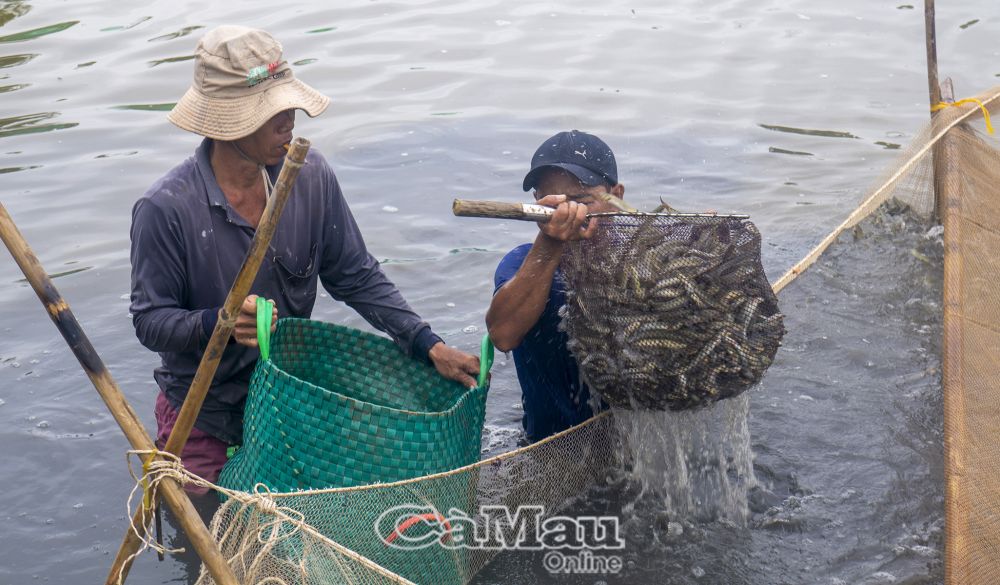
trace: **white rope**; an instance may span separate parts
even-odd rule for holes
[[[143,499],[140,505],[156,501],[160,483],[165,480],[174,481],[181,485],[193,485],[215,491],[246,506],[251,506],[263,515],[270,516],[271,520],[260,524],[256,532],[257,543],[269,550],[281,541],[300,533],[305,533],[328,546],[341,555],[390,580],[401,585],[414,585],[413,583],[327,537],[308,524],[303,514],[291,508],[277,505],[272,493],[265,484],[257,483],[252,493],[227,489],[201,478],[184,468],[180,459],[175,455],[157,450],[129,450],[126,455],[130,474],[136,483],[126,502],[129,518],[133,518],[133,502],[136,497]],[[185,549],[172,549],[160,545],[148,531],[148,526],[140,526],[133,523],[130,528],[142,542],[140,549],[130,557],[119,572],[118,582],[122,583],[124,570],[137,556],[150,549],[165,554],[179,554]],[[239,550],[229,558],[228,563],[243,556],[252,548],[256,548],[252,542],[245,540]],[[133,467],[133,454],[141,461],[147,461],[142,475],[137,474]],[[285,585],[284,581],[271,577],[268,582]],[[347,570],[342,568],[343,578],[350,580]]]
[[[978,106],[971,106],[969,110],[946,125],[934,135],[932,139],[907,160],[906,163],[858,206],[852,213],[801,260],[786,272],[783,276],[773,283],[772,288],[776,294],[808,269],[818,258],[843,232],[865,217],[870,212],[867,208],[882,195],[909,170],[918,163],[921,158],[953,128],[973,116],[981,115],[982,109]],[[984,107],[1000,97],[1000,90],[996,90],[984,97],[981,101]]]

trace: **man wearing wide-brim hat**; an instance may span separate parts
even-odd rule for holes
[[[205,138],[192,156],[157,181],[134,205],[131,235],[132,286],[130,310],[140,343],[161,354],[162,364],[153,374],[161,391],[155,407],[160,447],[166,442],[218,317],[219,311],[245,257],[292,136],[296,108],[315,118],[327,108],[329,99],[295,78],[278,42],[266,32],[227,25],[208,32],[196,48],[194,82],[169,115],[171,123]],[[258,355],[256,336],[256,297],[274,299],[276,316],[309,317],[315,301],[318,279],[333,298],[346,302],[375,327],[390,334],[406,355],[432,363],[442,375],[474,387],[479,359],[449,347],[410,308],[370,254],[344,198],[334,172],[320,154],[311,149],[284,210],[258,276],[236,322],[233,342],[226,350],[182,457],[189,470],[215,482],[231,445],[241,443],[243,412],[251,372]]]

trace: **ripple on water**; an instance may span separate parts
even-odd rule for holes
[[[185,27],[177,31],[157,36],[148,40],[152,42],[171,40],[187,36],[196,31],[206,27],[202,25],[194,25]]]
[[[170,112],[176,104],[176,102],[172,102],[168,103],[136,104],[131,104],[114,106],[111,108],[117,110],[136,111]]]
[[[48,132],[72,128],[80,125],[74,122],[62,123],[42,123],[48,120],[53,119],[61,115],[59,112],[42,112],[40,113],[23,115],[5,118],[0,118],[0,138],[22,135]]]
[[[3,56],[0,56],[0,68],[6,68],[19,66],[27,63],[39,56],[37,53],[27,53],[23,54],[19,54]]]
[[[114,32],[128,30],[133,28],[152,19],[152,16],[144,16],[129,24],[125,25],[117,25],[104,28],[100,29],[101,32]]]
[[[189,61],[194,59],[195,55],[191,54],[189,55],[185,55],[170,57],[147,61],[147,65],[150,67],[155,67],[161,65]]]

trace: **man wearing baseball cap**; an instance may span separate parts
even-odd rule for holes
[[[278,42],[265,31],[224,25],[205,34],[196,48],[194,82],[168,116],[179,127],[204,137],[195,154],[160,178],[134,205],[131,233],[132,288],[130,309],[137,336],[144,346],[160,353],[162,364],[153,374],[160,390],[156,403],[157,443],[162,447],[170,433],[228,293],[246,255],[292,137],[296,109],[314,117],[326,110],[330,99],[295,78]],[[230,446],[241,443],[244,407],[252,370],[258,356],[256,337],[256,296],[274,300],[276,316],[309,318],[315,301],[318,280],[333,298],[347,303],[377,329],[389,333],[405,354],[432,363],[442,375],[472,387],[479,369],[478,358],[446,346],[407,304],[366,247],[334,173],[324,158],[313,149],[299,174],[258,275],[237,319],[232,342],[224,355],[182,457],[189,470],[215,482]]]
[[[610,147],[598,137],[576,130],[558,133],[541,144],[532,158],[531,167],[523,182],[524,191],[534,190],[536,203],[556,208],[550,222],[539,225],[539,232],[534,241],[516,247],[502,259],[495,273],[495,293],[486,317],[489,334],[496,347],[503,351],[513,350],[515,365],[522,390],[523,424],[529,440],[536,441],[582,422],[593,415],[589,391],[580,379],[578,366],[567,348],[567,336],[559,327],[559,310],[565,303],[565,288],[558,267],[567,242],[592,237],[597,222],[586,222],[586,213],[615,211],[616,207],[608,202],[624,196],[624,186],[619,182],[615,157]]]

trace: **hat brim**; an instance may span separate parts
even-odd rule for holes
[[[607,181],[603,176],[581,166],[570,163],[553,163],[537,167],[531,170],[525,177],[523,183],[523,190],[526,192],[535,187],[539,178],[544,171],[551,168],[559,168],[565,170],[570,173],[586,186],[597,186]]]
[[[228,141],[235,140],[249,136],[275,115],[288,109],[301,109],[311,117],[319,116],[329,105],[329,98],[297,79],[293,78],[283,83],[277,84],[264,91],[242,97],[230,98],[209,97],[191,86],[168,115],[168,119],[181,129],[214,139]]]

